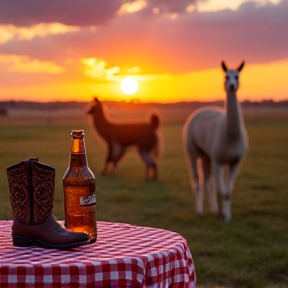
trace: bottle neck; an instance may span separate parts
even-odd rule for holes
[[[71,144],[70,163],[70,167],[83,167],[88,166],[86,153],[85,144],[84,138],[76,138],[72,137]]]

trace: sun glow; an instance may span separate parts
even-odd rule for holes
[[[135,93],[138,89],[138,82],[133,78],[129,76],[128,76],[122,80],[121,83],[121,91],[127,95],[131,95]]]

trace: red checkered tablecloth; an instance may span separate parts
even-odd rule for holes
[[[50,287],[122,287],[158,287],[185,287],[194,288],[196,284],[196,277],[193,259],[186,241],[181,235],[170,231],[148,227],[142,227],[119,223],[97,222],[98,237],[96,243],[91,244],[68,250],[45,249],[37,247],[14,247],[12,243],[11,230],[12,221],[0,221],[0,288],[27,287],[31,288]]]

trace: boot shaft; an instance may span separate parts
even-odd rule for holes
[[[40,224],[45,222],[53,208],[55,184],[55,168],[52,166],[40,163],[37,159],[31,158],[6,168],[11,205],[14,216],[19,220],[29,225]]]

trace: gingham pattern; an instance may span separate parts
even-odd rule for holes
[[[14,247],[12,243],[11,230],[12,221],[0,221],[0,288],[27,287],[31,288],[80,287],[150,287],[156,288],[167,287],[173,284],[177,287],[194,288],[196,284],[196,277],[194,264],[189,248],[185,239],[177,233],[161,229],[142,227],[119,223],[97,222],[98,237],[96,243],[79,247],[66,251],[62,251],[54,249],[45,249],[37,247]]]

